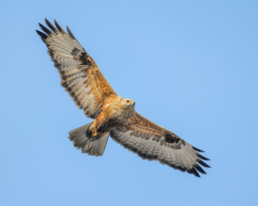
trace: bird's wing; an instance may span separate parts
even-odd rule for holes
[[[145,118],[137,113],[128,120],[124,125],[111,131],[110,136],[117,142],[129,150],[137,154],[144,159],[153,160],[158,160],[160,163],[169,165],[175,169],[178,169],[184,172],[185,171],[198,177],[200,176],[197,170],[201,173],[206,174],[199,164],[205,167],[210,167],[206,163],[201,160],[210,160],[197,152],[204,152],[196,148],[191,145],[173,133],[166,129],[157,125],[149,120]]]
[[[72,98],[75,103],[80,109],[84,109],[85,116],[92,118],[96,118],[101,111],[104,101],[109,98],[113,98],[117,95],[103,75],[97,65],[81,45],[76,39],[67,26],[68,35],[55,20],[55,27],[45,18],[46,23],[51,30],[39,24],[41,28],[45,33],[38,31],[37,32],[41,37],[43,41],[46,45],[48,49],[48,53],[54,63],[54,65],[59,71],[61,80],[61,84],[69,94]]]

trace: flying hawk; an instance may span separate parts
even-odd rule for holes
[[[51,30],[39,23],[39,25],[44,32],[36,31],[48,48],[48,53],[52,60],[60,75],[61,80],[61,84],[69,94],[79,109],[83,109],[86,116],[95,120],[94,121],[81,127],[69,132],[69,138],[73,143],[76,148],[81,149],[82,153],[86,153],[90,155],[97,156],[103,155],[109,136],[114,140],[129,150],[134,152],[144,159],[151,160],[157,160],[161,163],[182,171],[186,171],[191,174],[200,177],[199,173],[206,174],[199,164],[205,167],[211,167],[201,160],[210,160],[199,153],[203,151],[191,145],[170,131],[152,122],[139,114],[135,110],[135,104],[134,100],[121,98],[113,89],[103,75],[95,62],[76,39],[68,27],[67,28],[68,35],[55,20],[55,27],[45,18],[46,24]]]

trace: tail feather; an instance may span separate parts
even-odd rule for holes
[[[109,134],[110,133],[103,134],[99,137],[92,139],[88,134],[86,135],[87,132],[92,123],[90,123],[83,126],[69,132],[69,138],[77,149],[81,149],[82,153],[86,153],[93,156],[102,156],[104,152],[108,140]]]

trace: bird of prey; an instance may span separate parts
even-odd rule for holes
[[[39,23],[40,28],[44,31],[36,31],[48,48],[48,53],[52,60],[60,75],[61,81],[61,85],[69,94],[79,109],[83,109],[86,116],[93,119],[93,122],[69,132],[69,138],[73,143],[76,148],[81,149],[82,153],[86,153],[90,155],[97,156],[103,155],[109,136],[118,143],[137,154],[144,159],[151,160],[156,160],[171,167],[194,175],[200,177],[199,173],[206,174],[200,165],[207,167],[211,167],[202,160],[210,160],[199,153],[203,151],[191,145],[177,135],[145,118],[135,111],[135,101],[126,98],[122,98],[115,92],[101,72],[96,63],[76,39],[67,26],[67,34],[55,20],[55,27],[45,18],[48,28]]]

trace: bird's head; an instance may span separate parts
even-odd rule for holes
[[[126,99],[122,99],[121,104],[122,102],[123,107],[126,109],[134,109],[135,105],[135,101],[131,100],[132,99],[124,98]]]
[[[134,109],[135,103],[136,102],[130,99],[122,99],[122,103],[124,106],[124,107],[128,108],[129,107],[133,107]]]

